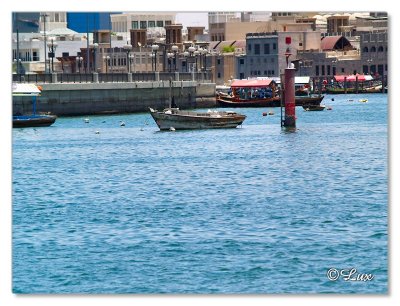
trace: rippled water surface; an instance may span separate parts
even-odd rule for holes
[[[261,116],[269,109],[257,108],[235,109],[248,116],[242,127],[237,129],[160,132],[148,113],[111,116],[91,116],[86,124],[83,117],[58,118],[53,126],[45,128],[13,129],[13,289],[15,293],[386,293],[388,288],[387,251],[387,143],[387,94],[326,96],[323,102],[333,107],[332,111],[308,112],[296,107],[298,130],[294,133],[284,132],[280,126],[280,109],[274,108],[275,115]],[[330,281],[326,274],[329,268],[342,269],[356,268],[359,273],[374,274],[373,281]],[[367,97],[367,104],[357,101]]]

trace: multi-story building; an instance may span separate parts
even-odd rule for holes
[[[287,65],[285,54],[287,52],[291,53],[290,60],[296,59],[298,51],[311,50],[320,50],[320,33],[316,31],[293,31],[295,32],[249,33],[246,36],[246,54],[238,57],[236,63],[236,77],[242,79],[252,77],[277,77],[282,73]],[[288,37],[291,41],[290,46],[285,43]]]
[[[44,31],[44,28],[46,28],[46,31],[50,31],[55,29],[66,28],[67,26],[67,16],[66,12],[41,12],[40,15],[40,24],[39,22],[40,27],[40,31]]]
[[[246,36],[246,55],[238,57],[236,65],[237,66],[236,77],[242,79],[250,77],[257,77],[264,76],[266,77],[279,76],[279,60],[278,37],[277,33],[248,33]]]
[[[152,31],[156,30],[160,31],[161,35],[165,35],[165,31],[164,27],[168,25],[175,24],[176,17],[176,13],[158,13],[154,12],[148,13],[136,13],[127,12],[119,14],[112,14],[111,19],[112,31],[119,33],[123,35],[129,35],[131,29],[135,30],[138,29],[144,29]]]

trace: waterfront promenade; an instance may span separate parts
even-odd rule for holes
[[[42,92],[37,102],[37,112],[48,112],[60,116],[68,116],[140,112],[148,111],[149,107],[162,109],[169,106],[170,100],[176,105],[182,108],[209,107],[215,106],[215,83],[210,82],[207,73],[162,73],[157,72],[142,74],[89,74],[85,75],[73,74],[25,75],[24,78],[15,74],[13,79],[17,82],[33,82],[42,88]],[[13,97],[13,113],[29,113],[31,109],[31,97],[23,97]]]

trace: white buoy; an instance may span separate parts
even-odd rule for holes
[[[272,115],[274,115],[274,113],[275,112],[271,111],[267,114]]]
[[[125,126],[125,123],[122,121],[121,120],[120,126]]]
[[[101,133],[97,130],[96,132],[95,130],[95,134],[99,134]]]
[[[169,130],[171,131],[175,131],[175,128],[174,127],[170,127]]]
[[[89,118],[85,118],[84,121],[85,123],[89,123]]]

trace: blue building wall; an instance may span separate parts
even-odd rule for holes
[[[75,32],[82,33],[91,32],[99,30],[111,30],[110,17],[111,14],[116,14],[119,12],[67,12],[67,27],[72,30],[77,31]]]

